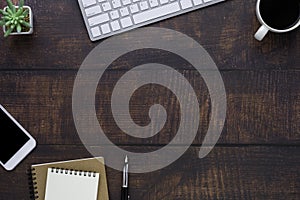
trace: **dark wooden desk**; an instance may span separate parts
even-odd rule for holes
[[[300,199],[300,193],[300,125],[300,29],[281,35],[269,33],[262,43],[254,40],[253,35],[259,26],[255,13],[255,1],[229,0],[227,2],[151,25],[155,27],[163,27],[182,32],[200,43],[210,54],[220,70],[226,87],[228,108],[225,126],[217,145],[205,159],[197,159],[197,154],[206,132],[209,117],[203,117],[197,136],[193,144],[183,156],[168,167],[152,173],[130,175],[130,190],[131,198],[136,200],[161,199]],[[12,173],[0,168],[0,200],[15,200],[30,199],[26,171],[31,164],[87,157],[91,156],[82,144],[77,134],[72,115],[72,89],[77,71],[86,55],[101,42],[91,43],[88,38],[76,0],[46,1],[26,0],[33,9],[35,20],[33,36],[0,38],[0,101],[23,125],[38,140],[38,147]],[[149,140],[132,140],[119,130],[109,116],[109,111],[102,113],[106,133],[115,144],[130,150],[140,152],[158,148],[168,143],[174,135],[173,130],[176,125],[179,113],[177,102],[166,98],[166,89],[151,85],[144,88],[133,98],[132,105],[136,105],[132,115],[139,119],[141,124],[149,122],[147,116],[140,113],[148,113],[139,103],[151,104],[144,96],[156,90],[157,102],[167,102],[173,124],[167,126],[167,130]],[[178,65],[175,57],[162,54],[154,57],[139,53],[120,64],[126,68],[128,64],[141,59],[145,62],[168,58],[172,67],[189,77],[199,98],[205,102],[208,97],[204,84],[195,70],[183,65]],[[110,198],[114,200],[120,199],[121,172],[107,168]],[[107,85],[103,98],[107,97],[123,70],[117,67],[108,71],[103,81]],[[201,115],[208,116],[209,104],[202,104]],[[1,0],[0,7],[5,5]]]

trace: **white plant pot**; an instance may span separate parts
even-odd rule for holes
[[[33,32],[33,16],[32,9],[28,6],[23,6],[24,9],[28,9],[29,11],[29,24],[31,25],[31,29],[30,27],[29,31],[25,32],[19,32],[21,33],[15,32],[10,33],[10,35],[25,35],[32,34]],[[6,31],[6,26],[3,26],[3,30],[5,34]],[[9,7],[7,6],[3,9],[5,10]],[[17,8],[18,8],[18,6],[14,6]]]

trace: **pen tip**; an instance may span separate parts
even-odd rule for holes
[[[125,159],[125,163],[128,163],[128,156],[126,154]]]

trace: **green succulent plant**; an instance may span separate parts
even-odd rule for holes
[[[1,12],[2,17],[0,21],[0,26],[4,26],[6,27],[6,31],[4,35],[4,37],[7,37],[11,32],[16,30],[19,34],[22,30],[22,27],[25,27],[30,28],[31,26],[26,20],[27,16],[28,18],[29,10],[23,8],[24,4],[24,0],[20,0],[18,7],[14,6],[11,0],[6,0],[8,7],[5,9],[4,10],[0,9],[0,14]]]

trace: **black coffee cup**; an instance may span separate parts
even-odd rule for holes
[[[300,24],[300,0],[258,0],[256,6],[256,14],[258,19],[262,25],[255,34],[255,38],[260,41],[264,38],[268,31],[270,31],[278,33],[282,33],[290,31],[296,29]]]

